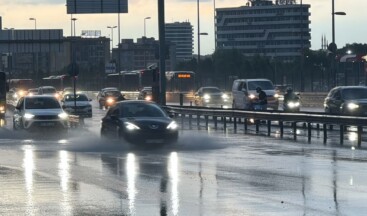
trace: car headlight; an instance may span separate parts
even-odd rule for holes
[[[353,110],[360,108],[359,107],[359,105],[354,103],[351,103],[347,104],[348,109]]]
[[[5,109],[5,107],[4,106],[0,106],[0,111],[4,111]]]
[[[126,129],[130,130],[128,131],[139,130],[140,128],[138,126],[132,123],[128,122],[126,122],[125,125]]]
[[[167,129],[172,130],[176,130],[178,128],[178,124],[174,121],[172,121],[167,127]]]
[[[112,98],[107,98],[106,102],[109,104],[112,104],[115,100]]]
[[[28,120],[34,118],[35,115],[29,113],[25,113],[24,116],[24,118]]]
[[[228,95],[227,94],[223,94],[222,97],[224,99],[228,99]]]
[[[151,96],[147,96],[146,95],[145,100],[150,101],[152,100],[152,97]]]
[[[250,94],[248,97],[251,99],[255,99],[257,97],[253,94]]]
[[[21,90],[17,92],[17,96],[18,94],[21,98],[22,97],[25,95],[25,91]]]
[[[277,94],[274,94],[275,99],[276,98],[279,98],[280,95],[276,93]]]
[[[206,100],[209,100],[210,99],[210,95],[206,94],[202,97]]]
[[[68,118],[68,114],[63,112],[64,113],[61,113],[57,116],[61,119],[67,119]]]
[[[56,94],[55,92],[54,97],[58,99],[60,98],[60,95],[57,93]]]
[[[299,107],[300,105],[300,103],[298,102],[289,102],[288,105],[291,109],[292,108]]]
[[[15,92],[15,94],[13,94],[13,98],[16,99],[18,98],[18,96]]]

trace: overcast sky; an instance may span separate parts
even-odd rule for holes
[[[63,29],[65,37],[70,35],[70,15],[66,15],[66,0],[0,0],[0,15],[3,21],[3,27],[19,29],[30,29],[34,28],[34,21],[29,20],[30,16],[37,19],[37,29],[45,29],[54,28]],[[365,25],[367,0],[335,0],[335,10],[346,12],[348,16],[336,16],[336,42],[339,48],[348,43],[367,43],[367,29]],[[142,36],[144,32],[144,17],[152,17],[146,23],[147,37],[158,37],[157,0],[129,0],[129,14],[121,14],[121,38],[131,38],[135,39]],[[321,49],[321,36],[325,34],[329,42],[331,42],[331,4],[332,0],[303,0],[303,4],[311,4],[311,41],[312,49]],[[166,22],[185,21],[190,21],[194,28],[194,52],[197,53],[197,40],[196,36],[197,32],[197,8],[196,0],[165,0],[166,16]],[[214,50],[214,29],[213,0],[200,0],[200,26],[201,32],[207,32],[209,36],[201,36],[201,54],[211,54]],[[86,15],[82,14],[73,16],[78,19],[76,22],[76,29],[77,35],[81,35],[81,30],[101,30],[103,36],[110,37],[111,31],[106,27],[117,25],[117,15],[111,14],[104,14]],[[216,0],[216,8],[243,6],[247,2],[244,0]],[[114,31],[114,44],[117,44],[117,28]]]

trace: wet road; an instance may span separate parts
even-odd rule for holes
[[[367,210],[367,174],[366,170],[367,158],[367,149],[355,149],[353,141],[343,147],[334,144],[322,145],[322,138],[316,138],[311,145],[301,139],[295,143],[289,139],[281,140],[275,136],[234,134],[230,132],[185,130],[180,131],[180,140],[176,145],[147,149],[132,146],[115,139],[102,140],[99,136],[99,122],[104,112],[94,107],[94,118],[86,121],[86,128],[70,131],[67,137],[50,134],[33,134],[25,132],[12,131],[10,122],[0,129],[0,192],[0,215],[364,215]]]

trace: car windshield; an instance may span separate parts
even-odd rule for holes
[[[345,100],[362,99],[367,99],[367,88],[354,88],[350,89],[344,89],[342,92],[343,97]]]
[[[250,81],[252,82],[248,82],[248,89],[251,90],[256,90],[257,87],[259,87],[263,90],[274,90],[274,88],[271,82],[267,81]]]
[[[122,94],[118,91],[109,91],[104,93],[106,94],[104,95],[114,97],[118,97]]]
[[[59,109],[60,107],[60,105],[56,98],[51,97],[47,98],[45,97],[40,98],[36,97],[34,98],[26,98],[25,103],[25,108],[28,109]]]
[[[217,88],[203,88],[203,93],[210,94],[217,93],[221,93],[221,91]]]
[[[52,88],[43,88],[43,93],[45,94],[56,93],[56,90]]]
[[[155,104],[135,103],[124,103],[126,104],[122,104],[122,110],[121,117],[127,118],[130,117],[165,117],[166,115],[163,110],[156,105]]]
[[[77,94],[76,97],[76,101],[89,101],[87,96],[85,95]],[[64,101],[74,101],[74,95],[72,94],[68,94],[70,95],[66,95],[64,98]]]

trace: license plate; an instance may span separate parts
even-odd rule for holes
[[[55,123],[51,122],[47,122],[43,123],[40,123],[40,126],[45,127],[51,126],[55,126]]]
[[[153,144],[162,143],[165,141],[162,139],[150,139],[146,140],[147,145],[148,144]]]

